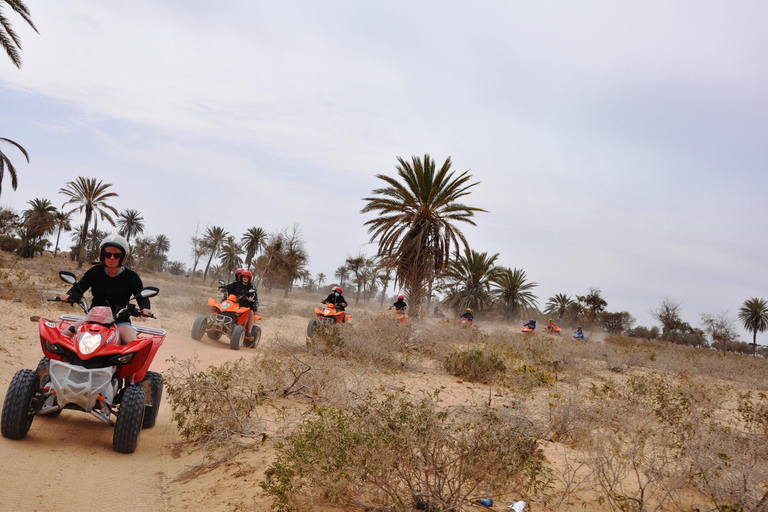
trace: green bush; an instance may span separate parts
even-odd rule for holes
[[[446,370],[452,375],[463,378],[470,381],[478,381],[482,382],[495,380],[499,375],[503,375],[506,371],[506,366],[502,360],[495,354],[489,353],[482,349],[476,348],[457,352],[453,352],[448,355],[445,362]]]
[[[543,456],[534,440],[524,437],[517,429],[503,422],[493,409],[468,410],[455,415],[440,407],[436,394],[416,403],[400,393],[379,398],[371,397],[360,403],[337,408],[320,408],[277,448],[277,459],[267,471],[261,486],[273,499],[273,508],[282,511],[305,509],[310,500],[316,503],[321,496],[328,504],[340,506],[347,510],[460,510],[480,497],[540,489],[547,474]]]

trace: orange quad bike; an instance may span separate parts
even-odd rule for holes
[[[245,342],[245,331],[250,310],[250,307],[243,307],[238,304],[238,297],[230,295],[220,302],[212,298],[208,298],[208,304],[211,308],[210,315],[199,315],[195,320],[192,327],[191,336],[196,340],[202,339],[203,335],[207,335],[210,339],[217,340],[223,335],[230,337],[230,349],[239,350],[244,345],[251,348],[256,348],[259,343],[262,331],[260,326],[254,324],[264,316],[255,314],[251,334],[254,338],[254,342]],[[219,284],[225,284],[221,280]]]
[[[335,305],[331,304],[326,304],[323,309],[315,307],[314,311],[317,318],[309,321],[307,329],[307,334],[308,338],[312,338],[316,329],[323,325],[335,325],[345,323],[349,323],[352,315],[342,311],[336,310]]]
[[[560,335],[561,331],[561,327],[560,329],[556,324],[551,324],[553,325],[548,325],[546,326],[546,330],[548,333]]]
[[[408,318],[406,314],[404,308],[403,310],[395,309],[391,306],[384,315],[385,317],[392,318],[397,321],[404,324],[410,322],[410,318]]]
[[[531,333],[535,332],[535,326],[532,326],[528,324],[524,324],[526,325],[521,329],[522,332],[527,333]]]

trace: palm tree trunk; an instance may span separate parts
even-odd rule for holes
[[[206,265],[203,278],[203,282],[205,282],[209,268],[211,262],[213,258],[216,251],[215,248],[212,248],[210,257]]]
[[[59,227],[57,234],[56,244],[54,252],[54,260],[56,256],[57,255],[60,237],[60,235],[62,228],[60,224]]]
[[[757,329],[753,330],[753,357],[756,357],[756,339]]]
[[[90,208],[86,206],[85,213],[86,214],[80,238],[80,248],[78,258],[78,269],[82,268],[85,257],[85,241],[87,237],[87,232],[91,217],[92,212]]]

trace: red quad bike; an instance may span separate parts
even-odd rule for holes
[[[230,295],[219,303],[213,298],[208,298],[208,304],[211,308],[211,315],[199,315],[194,322],[191,333],[193,339],[200,340],[204,334],[214,340],[218,340],[224,334],[230,338],[230,349],[239,350],[244,345],[253,349],[258,346],[262,332],[262,328],[254,324],[264,316],[255,314],[251,334],[254,338],[254,342],[244,342],[246,326],[250,307],[243,307],[238,304],[238,297]],[[221,279],[219,282],[222,287],[227,285]]]
[[[155,426],[163,390],[162,374],[148,370],[166,335],[164,330],[133,325],[139,338],[125,345],[121,345],[115,320],[129,316],[144,316],[133,303],[113,314],[109,307],[93,307],[89,309],[86,300],[80,300],[86,316],[62,315],[59,325],[43,318],[39,320],[40,339],[44,355],[36,370],[22,369],[15,374],[9,386],[2,411],[1,430],[4,437],[17,440],[26,437],[35,415],[58,416],[64,408],[90,413],[108,425],[114,426],[113,449],[121,453],[133,453],[138,445],[141,429]],[[73,273],[61,270],[58,275],[67,283],[74,284],[77,280]],[[143,297],[154,297],[160,290],[155,287],[145,287],[139,295]],[[84,321],[71,337],[60,334],[77,321]]]
[[[309,321],[307,329],[307,335],[310,339],[314,336],[315,329],[322,325],[333,325],[350,322],[352,315],[348,314],[343,311],[337,311],[333,304],[326,304],[323,310],[317,307],[314,310],[317,318]]]
[[[552,326],[548,325],[546,327],[546,331],[551,334],[561,335],[561,328],[558,326],[554,324],[550,325]]]

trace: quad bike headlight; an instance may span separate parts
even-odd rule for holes
[[[227,309],[231,306],[231,303],[227,301],[221,303],[221,308],[222,310]]]
[[[85,354],[89,354],[93,352],[101,345],[102,339],[101,334],[92,334],[88,332],[84,332],[81,336],[79,340],[79,349],[80,353]]]

